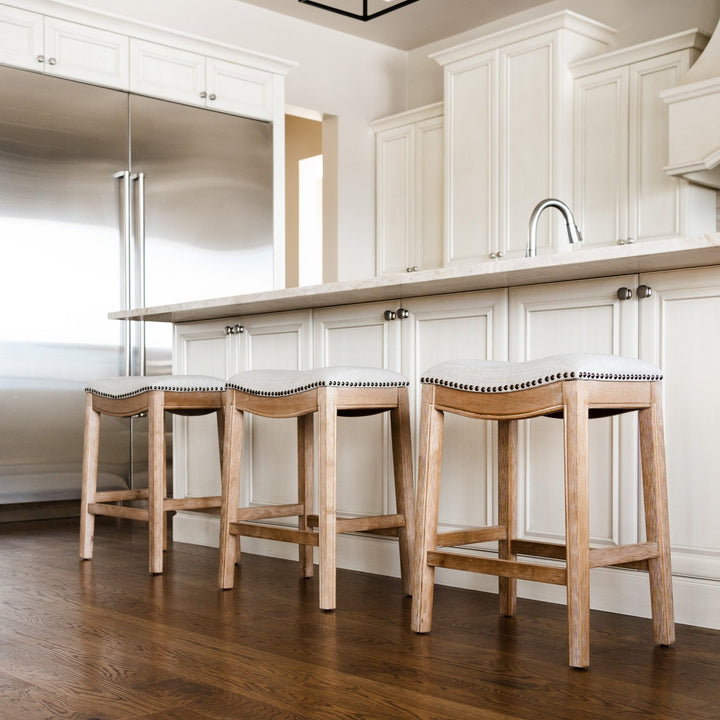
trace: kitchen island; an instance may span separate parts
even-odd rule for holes
[[[349,364],[385,367],[402,372],[410,379],[414,436],[418,429],[419,378],[424,369],[443,360],[464,357],[521,360],[562,352],[600,352],[639,357],[662,367],[665,375],[665,416],[676,621],[720,628],[720,527],[714,517],[720,502],[720,384],[716,380],[720,337],[720,233],[628,245],[573,249],[564,253],[512,259],[281,290],[111,313],[112,318],[174,323],[174,371],[228,376],[250,368],[298,368]],[[622,416],[594,421],[591,431],[591,533],[593,545],[606,546],[636,542],[643,532],[635,419]],[[440,514],[443,529],[460,529],[492,521],[496,494],[496,459],[493,427],[452,417],[448,437],[455,449],[444,466]],[[559,422],[542,417],[523,423],[520,440],[520,524],[525,537],[561,542],[565,521],[555,499],[562,491],[562,448]],[[339,441],[339,509],[364,514],[388,512],[392,496],[390,447],[383,417],[342,419]],[[253,417],[244,456],[250,478],[243,490],[243,504],[294,501],[295,435],[293,420],[268,422]],[[175,495],[209,495],[220,491],[213,426],[199,418],[175,422]],[[596,608],[648,617],[647,579],[636,571],[615,568],[594,570],[592,606]],[[385,537],[343,536],[339,544],[339,566],[397,576],[395,540]],[[185,512],[174,519],[175,540],[217,545],[217,519]],[[446,575],[438,570],[437,581],[495,592],[494,577]],[[520,593],[524,596],[564,603],[562,588],[521,582]],[[246,540],[246,551],[295,557],[295,548]],[[486,545],[468,552],[493,553],[493,546]]]

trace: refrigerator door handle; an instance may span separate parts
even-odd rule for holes
[[[146,265],[145,252],[145,173],[140,172],[132,176],[132,180],[137,183],[135,223],[136,231],[136,251],[137,255],[135,267],[136,271],[134,297],[140,308],[145,306],[145,269]],[[146,374],[146,348],[145,321],[138,321],[138,364],[140,374]]]
[[[128,169],[115,173],[114,178],[119,179],[121,183],[120,197],[121,203],[120,231],[122,245],[123,267],[123,309],[127,310],[131,308],[132,286],[132,233],[131,224],[132,204],[130,182],[132,177]],[[123,371],[126,377],[132,375],[132,330],[131,321],[126,319],[123,323]]]

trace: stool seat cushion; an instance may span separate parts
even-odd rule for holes
[[[225,388],[225,381],[217,377],[198,375],[161,375],[157,376],[139,376],[115,377],[96,380],[90,383],[85,387],[85,391],[99,396],[111,399],[122,399],[138,395],[150,391],[189,392],[223,392]]]
[[[375,368],[338,366],[307,370],[255,370],[242,372],[231,377],[227,383],[227,388],[254,395],[276,397],[291,395],[322,387],[407,387],[409,383],[408,379],[402,375],[393,371]]]
[[[567,380],[644,381],[654,381],[662,379],[662,371],[650,363],[618,355],[584,354],[579,353],[557,355],[524,362],[490,361],[468,359],[443,362],[425,370],[420,382],[480,393],[497,393],[510,392]]]

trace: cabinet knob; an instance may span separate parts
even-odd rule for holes
[[[493,252],[492,251],[489,255],[490,259],[494,259],[497,258],[497,253]]]
[[[395,320],[397,316],[395,312],[391,310],[386,310],[383,315],[384,319],[384,320],[389,321]]]
[[[200,98],[203,99],[207,98],[207,93],[205,91],[201,91],[203,92],[200,92]]]
[[[216,94],[212,93],[208,96],[209,100],[213,101],[216,100]]]
[[[505,253],[504,251],[500,251],[498,252],[497,253],[497,258],[501,258],[504,257]]]
[[[651,287],[642,283],[638,287],[636,292],[638,299],[643,299],[651,297],[653,291]]]
[[[41,54],[37,56],[37,62],[42,63],[46,62],[45,61],[45,59],[44,55]]]
[[[617,290],[616,296],[619,300],[623,301],[631,299],[633,294],[631,289],[626,287],[622,287]]]
[[[56,65],[56,58],[52,57],[48,60],[49,65],[53,65],[52,66]]]
[[[397,313],[397,317],[400,319],[404,319],[408,318],[410,313],[407,309],[400,307],[402,308],[398,308]]]

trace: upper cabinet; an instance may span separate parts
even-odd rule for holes
[[[715,231],[715,191],[669,175],[662,169],[667,163],[668,113],[659,93],[678,84],[705,46],[707,38],[694,30],[577,63],[571,69],[575,77],[575,135],[574,212],[586,246],[620,244]]]
[[[215,44],[196,38],[178,36],[155,28],[70,8],[62,18],[0,4],[0,63],[160,98],[262,120],[274,121],[281,129],[284,111],[284,75],[295,64],[280,59]]]
[[[443,264],[443,175],[444,151],[442,102],[376,121],[371,125],[376,137],[376,273],[411,272],[423,269],[439,267]]]
[[[129,39],[124,35],[7,6],[0,6],[0,62],[11,65],[105,86],[127,89],[129,77],[128,51]]]
[[[261,119],[272,120],[274,77],[272,73],[200,54],[138,39],[131,39],[130,74],[130,90],[142,94],[161,97],[179,102]]]
[[[569,201],[572,191],[572,141],[573,79],[568,65],[604,51],[613,34],[612,29],[566,10],[432,55],[444,68],[445,98],[445,264],[483,261],[489,258],[525,255],[529,218],[535,205],[544,198],[555,197]],[[567,239],[557,214],[546,213],[539,223],[538,252],[567,250]]]

